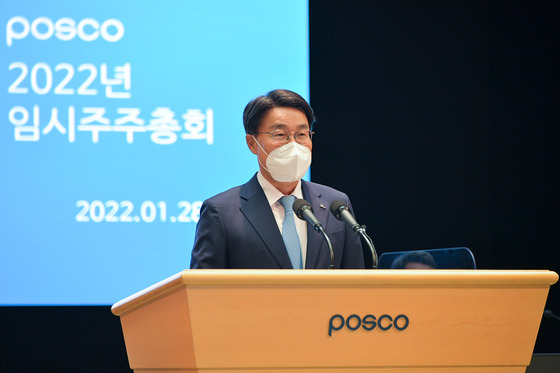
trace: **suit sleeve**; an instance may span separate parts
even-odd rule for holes
[[[228,268],[225,228],[219,211],[218,206],[207,200],[203,204],[201,208],[200,218],[197,225],[196,229],[194,246],[192,251],[190,267],[192,269],[200,268],[201,269],[211,269],[215,268],[220,269]]]

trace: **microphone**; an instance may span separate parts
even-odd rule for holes
[[[310,203],[303,199],[296,199],[293,204],[292,208],[296,215],[299,219],[307,221],[314,229],[322,234],[327,244],[329,249],[330,263],[329,269],[334,269],[334,252],[330,240],[321,224],[316,217],[313,212]]]
[[[354,218],[348,206],[343,202],[338,200],[334,200],[330,205],[330,210],[337,220],[343,221],[352,227],[353,231],[360,235],[363,240],[367,245],[371,252],[373,263],[372,268],[375,269],[378,263],[378,258],[377,253],[372,240],[366,233],[366,226],[358,224]]]
[[[336,200],[331,203],[330,208],[331,213],[335,216],[337,220],[343,221],[350,225],[356,233],[361,227],[354,218],[350,211],[349,212],[349,207],[339,200]]]
[[[302,220],[306,220],[307,222],[313,226],[313,228],[319,232],[323,231],[323,227],[316,217],[313,212],[310,204],[306,200],[302,199],[297,199],[297,197],[292,206],[293,210],[296,214],[298,218]]]

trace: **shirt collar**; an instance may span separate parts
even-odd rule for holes
[[[257,174],[257,179],[264,192],[270,206],[273,206],[280,198],[285,195],[275,187],[267,180],[265,179],[260,170],[259,170]],[[301,185],[301,180],[299,180],[297,186],[291,194],[297,198],[303,198],[302,190]]]

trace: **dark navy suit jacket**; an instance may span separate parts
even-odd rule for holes
[[[206,200],[202,205],[200,219],[197,226],[191,261],[191,268],[282,269],[293,269],[280,232],[266,197],[255,175],[248,183],[231,189]],[[323,226],[331,241],[334,250],[335,268],[365,268],[360,238],[349,226],[335,218],[329,211],[330,203],[334,200],[339,200],[351,205],[347,195],[332,188],[302,180],[302,192],[304,199],[310,203],[314,213]],[[327,269],[331,263],[328,247],[322,235],[308,225],[307,244],[306,269]]]

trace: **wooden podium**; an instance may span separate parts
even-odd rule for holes
[[[558,274],[549,271],[423,270],[186,270],[113,305],[112,312],[120,316],[130,365],[137,373],[164,372],[168,373],[281,372],[321,373],[366,372],[394,373],[469,372],[524,372],[530,361],[550,285],[558,281]]]

